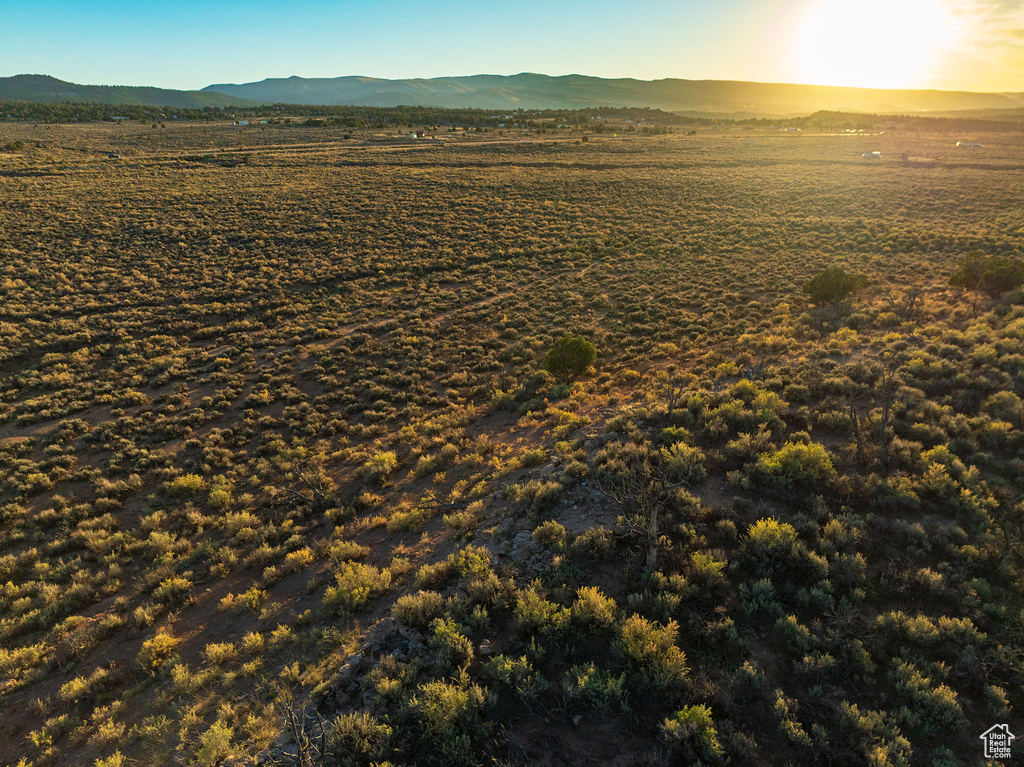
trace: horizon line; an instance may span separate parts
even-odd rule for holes
[[[554,79],[576,77],[607,81],[630,81],[646,83],[666,82],[671,80],[698,83],[718,82],[723,83],[746,83],[759,85],[838,89],[855,91],[898,92],[928,92],[958,94],[1018,94],[1024,91],[998,90],[954,90],[931,87],[880,88],[867,86],[833,85],[805,82],[793,82],[706,78],[666,77],[650,79],[631,77],[606,77],[576,73],[556,75],[530,71],[522,71],[511,74],[502,74],[481,72],[469,75],[448,75],[387,78],[361,74],[353,74],[330,76],[305,76],[301,75],[267,76],[262,79],[243,82],[213,82],[199,88],[171,88],[155,85],[131,85],[115,83],[81,83],[45,73],[33,73],[23,72],[11,75],[0,75],[0,79],[19,77],[48,77],[74,85],[94,87],[152,88],[162,90],[197,93],[216,85],[242,86],[275,80],[334,80],[346,78],[360,78],[372,80],[395,82],[425,80],[466,79],[476,77],[500,77],[507,78],[530,75]]]

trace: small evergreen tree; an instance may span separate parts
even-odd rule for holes
[[[1005,292],[1024,284],[1024,262],[1017,259],[1000,256],[986,256],[980,251],[975,250],[968,253],[950,279],[949,284],[954,287],[986,293],[993,299]]]
[[[543,368],[565,384],[569,384],[574,379],[586,372],[595,361],[597,356],[595,345],[581,336],[571,336],[567,335],[560,338],[544,357]]]
[[[821,305],[838,306],[847,301],[852,294],[868,285],[868,278],[862,274],[848,273],[840,267],[829,267],[809,281],[803,285],[803,290],[815,304]]]

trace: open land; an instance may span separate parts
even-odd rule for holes
[[[969,251],[1020,259],[1024,250],[1024,143],[1020,133],[876,132],[850,135],[709,126],[662,136],[433,129],[421,140],[396,130],[169,123],[1,124],[0,242],[0,762],[30,764],[677,764],[973,765],[981,758],[979,735],[997,722],[1019,723],[1024,683],[1024,506],[1024,314],[1019,291],[993,297],[951,289],[948,279]],[[871,280],[849,307],[811,307],[801,285],[835,264]],[[543,356],[563,334],[582,335],[597,346],[595,367],[567,385],[542,370]]]

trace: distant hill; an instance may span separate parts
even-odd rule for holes
[[[573,109],[587,107],[648,107],[678,112],[696,112],[715,115],[776,116],[804,114],[820,110],[884,113],[980,110],[1010,110],[1024,108],[1024,93],[981,93],[926,90],[890,90],[729,81],[665,79],[661,80],[609,79],[579,75],[553,76],[527,73],[508,76],[490,75],[392,80],[358,76],[330,78],[274,78],[248,84],[214,84],[202,90],[270,103],[383,106],[415,105],[454,108],[516,109]]]
[[[240,106],[255,105],[250,100],[220,93],[205,91],[183,91],[147,87],[92,85],[81,85],[64,81],[45,75],[22,74],[10,77],[0,77],[0,101],[24,101],[40,103],[58,103],[63,102],[125,105],[167,106],[185,108]]]
[[[0,79],[0,101],[63,102],[191,108],[287,104],[384,107],[405,106],[498,110],[527,109],[577,109],[589,107],[647,107],[703,117],[781,117],[805,115],[823,110],[879,114],[926,113],[1014,120],[1024,111],[1024,93],[981,93],[928,90],[890,90],[729,81],[666,79],[661,80],[609,79],[579,75],[556,76],[527,73],[508,76],[492,75],[392,80],[359,76],[328,78],[274,78],[247,84],[213,84],[197,92],[128,86],[79,85],[44,75],[18,75]]]

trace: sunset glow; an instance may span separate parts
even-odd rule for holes
[[[805,16],[797,32],[794,63],[803,82],[827,85],[896,88],[921,87],[932,76],[943,50],[955,45],[958,37],[957,25],[950,13],[937,0],[905,0],[901,2],[870,0],[854,3],[843,0],[820,0]]]

